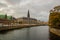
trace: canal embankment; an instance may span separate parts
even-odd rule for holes
[[[0,31],[6,30],[17,29],[24,28],[33,27],[37,26],[41,26],[43,25],[35,24],[21,24],[19,25],[2,25],[4,26],[0,27]]]
[[[50,32],[51,32],[57,35],[58,36],[60,36],[60,29],[52,28],[50,28]]]
[[[51,40],[60,40],[60,36],[59,36],[55,34],[50,31],[49,34],[50,37],[48,38]]]

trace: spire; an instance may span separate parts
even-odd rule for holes
[[[28,9],[28,12],[27,17],[30,18],[30,14]]]

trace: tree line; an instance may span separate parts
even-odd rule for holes
[[[50,9],[49,21],[49,26],[51,27],[60,29],[60,6],[58,6],[54,7],[51,11]]]

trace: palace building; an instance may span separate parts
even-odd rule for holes
[[[11,16],[7,16],[7,14],[5,15],[0,15],[0,24],[10,24],[14,22],[15,18]]]
[[[5,17],[0,16],[0,25],[1,23],[6,24],[37,24],[38,23],[37,19],[33,18],[30,17],[30,14],[28,9],[27,17],[25,17],[15,18],[11,16],[10,17],[6,15],[3,16]]]
[[[30,14],[28,9],[27,17],[22,17],[17,19],[17,22],[21,24],[36,24],[37,23],[37,19],[33,18],[30,17]]]

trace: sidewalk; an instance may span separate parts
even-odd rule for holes
[[[50,28],[50,32],[51,32],[59,36],[60,36],[60,30],[55,28]]]

